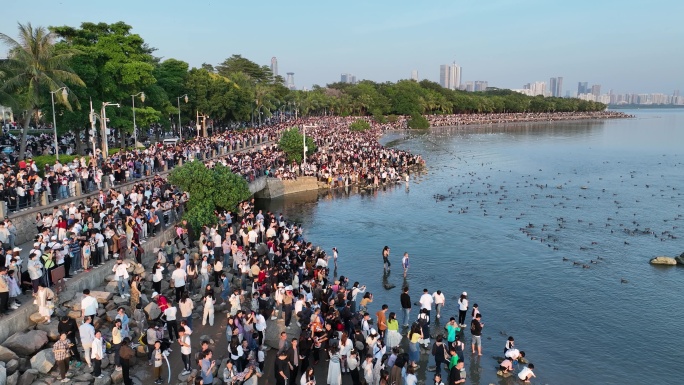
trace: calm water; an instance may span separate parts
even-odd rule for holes
[[[414,136],[395,134],[384,139],[391,145],[423,154],[429,167],[423,175],[412,175],[411,183],[371,194],[337,193],[319,197],[310,194],[269,202],[267,206],[303,223],[308,239],[329,251],[334,245],[340,250],[339,273],[366,284],[377,298],[370,309],[373,314],[385,302],[392,312],[399,310],[399,291],[403,281],[399,263],[404,250],[411,254],[411,266],[406,281],[416,302],[424,286],[432,292],[439,288],[447,294],[446,315],[457,314],[456,295],[467,290],[471,303],[478,303],[484,319],[483,356],[478,359],[467,353],[468,384],[515,383],[496,377],[495,368],[508,334],[515,336],[516,344],[536,366],[537,384],[601,383],[675,384],[684,379],[680,367],[684,338],[679,330],[684,323],[684,268],[659,268],[648,265],[648,259],[657,255],[678,255],[684,251],[684,110],[633,111],[637,119],[597,122],[542,124],[451,131],[447,129]],[[382,286],[381,248],[389,244],[394,269],[386,280],[397,287],[386,291]],[[649,230],[655,234],[636,234],[624,230]],[[590,267],[573,266],[572,260]],[[427,366],[423,355],[420,372]]]

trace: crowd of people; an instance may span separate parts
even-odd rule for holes
[[[494,124],[517,123],[542,122],[583,120],[607,119],[633,117],[622,112],[605,110],[607,111],[573,112],[522,113],[500,113],[478,114],[440,115],[431,115],[426,117],[432,127],[438,127],[468,125],[483,125]]]
[[[340,385],[343,374],[349,373],[354,385],[416,385],[420,356],[433,355],[435,363],[434,385],[465,382],[464,353],[469,338],[472,355],[482,355],[482,316],[476,303],[470,308],[467,293],[460,293],[457,315],[450,317],[443,330],[435,329],[436,320],[444,316],[445,292],[423,290],[419,300],[420,308],[415,319],[411,317],[413,305],[408,287],[402,288],[396,312],[387,303],[376,307],[368,288],[347,276],[330,276],[329,262],[337,266],[338,250],[329,255],[304,239],[301,227],[274,213],[256,211],[252,202],[243,202],[236,210],[219,212],[217,224],[196,232],[181,220],[187,196],[155,173],[187,160],[200,159],[210,167],[220,162],[249,180],[264,175],[286,179],[312,175],[334,187],[354,184],[375,186],[400,180],[423,161],[420,156],[381,146],[377,141],[386,129],[402,129],[406,119],[384,124],[371,123],[372,130],[357,132],[347,129],[357,118],[311,117],[244,132],[228,132],[172,146],[156,146],[140,151],[119,152],[105,160],[101,157],[79,158],[68,164],[55,163],[39,171],[32,159],[12,165],[2,164],[1,197],[18,209],[31,204],[32,198],[16,193],[23,185],[32,186],[35,195],[45,189],[53,201],[51,210],[36,214],[37,235],[27,261],[22,261],[11,219],[0,223],[0,241],[6,253],[4,266],[0,266],[0,315],[18,307],[20,294],[25,290],[32,292],[41,315],[50,323],[54,311],[51,273],[62,266],[66,278],[101,267],[107,260],[116,259],[113,269],[120,297],[130,301],[131,314],[121,307],[111,336],[103,336],[93,325],[98,305],[85,289],[81,325],[75,328],[68,319],[59,321],[67,341],[55,343],[55,355],[63,380],[69,367],[63,363],[65,348],[80,362],[74,347],[78,333],[86,363],[93,368],[94,377],[102,376],[99,367],[107,340],[116,355],[115,366],[128,376],[128,346],[136,340],[146,345],[156,383],[160,383],[164,357],[174,353],[171,347],[177,341],[184,366],[182,374],[187,376],[193,367],[199,368],[198,384],[212,383],[216,374],[227,384],[256,384],[264,371],[267,320],[282,322],[273,375],[277,385],[313,385],[317,382],[316,365],[324,360],[328,363],[327,385]],[[201,341],[202,349],[192,355],[193,308],[202,305],[202,325],[214,325],[218,306],[228,309],[225,332],[230,358],[224,368],[217,368],[209,341]],[[275,140],[284,128],[305,125],[319,148],[304,164],[289,163],[279,146],[269,144],[214,159],[211,152],[223,153],[246,146]],[[128,274],[127,257],[142,263],[146,239],[171,226],[175,226],[175,238],[154,251],[155,260],[147,283],[138,273]],[[511,375],[526,358],[512,337],[507,341],[499,370],[501,376]],[[58,201],[71,195],[74,183],[80,183],[82,191],[98,191],[96,195],[62,205]],[[117,184],[145,176],[153,177],[139,181],[129,192],[117,191]],[[518,370],[518,378],[528,382],[534,375],[532,363]],[[143,294],[156,303],[156,315],[142,311]],[[128,326],[129,319],[135,320],[145,335],[134,335]],[[460,124],[443,117],[430,120],[434,126]],[[384,269],[391,269],[390,247],[382,251]],[[407,252],[400,261],[405,276],[411,268]],[[294,322],[302,332],[294,338],[288,338]],[[102,178],[110,178],[113,188],[103,189]],[[470,311],[469,336],[464,335]],[[510,119],[504,113],[490,119]],[[166,280],[174,290],[164,292]]]

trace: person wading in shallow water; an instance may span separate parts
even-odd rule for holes
[[[383,261],[384,271],[387,272],[390,270],[391,264],[389,260],[390,250],[389,246],[385,246],[383,249],[382,253]]]

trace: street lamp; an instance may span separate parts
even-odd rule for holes
[[[179,136],[181,141],[183,139],[182,134],[181,117],[180,104],[180,100],[182,97],[187,105],[188,101],[188,94],[184,94],[184,95],[177,97],[178,111],[178,118]]]
[[[50,91],[51,95],[53,118],[54,140],[56,160],[59,160],[59,150],[57,132],[56,120],[55,109],[54,94],[61,91],[63,97],[65,100],[68,96],[68,89],[66,86],[58,89],[54,91]]]
[[[146,97],[144,92],[139,92],[139,93],[132,95],[131,94],[132,99],[133,119],[133,132],[134,138],[133,149],[135,150],[137,147],[137,130],[135,112],[135,97],[140,96],[141,101],[144,103]]]
[[[100,117],[101,115],[102,138],[103,142],[102,146],[102,150],[104,159],[108,158],[108,148],[107,135],[108,135],[106,123],[107,123],[106,112],[105,107],[109,106],[113,106],[120,107],[120,104],[116,103],[107,102],[103,102]]]

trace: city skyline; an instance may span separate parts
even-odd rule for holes
[[[421,78],[439,83],[437,66],[457,60],[467,75],[460,82],[487,79],[489,86],[514,89],[533,79],[548,81],[551,77],[562,76],[565,90],[572,90],[578,82],[585,81],[621,92],[653,93],[684,89],[684,78],[678,75],[684,54],[658,41],[677,41],[684,37],[684,30],[677,18],[684,9],[684,3],[669,1],[644,2],[625,0],[618,5],[582,0],[563,3],[551,3],[540,0],[496,0],[484,3],[457,3],[438,1],[417,8],[407,1],[350,2],[349,7],[363,6],[364,12],[352,21],[340,15],[334,5],[304,0],[290,4],[266,0],[258,6],[245,3],[200,2],[188,7],[178,1],[171,0],[162,7],[158,4],[125,0],[114,3],[94,3],[83,0],[71,0],[61,3],[36,0],[32,2],[11,2],[4,7],[5,21],[0,27],[0,31],[13,37],[17,35],[16,22],[31,23],[35,26],[78,26],[83,22],[125,22],[152,47],[156,48],[154,55],[163,59],[173,58],[186,61],[194,68],[206,63],[216,65],[233,54],[239,54],[261,65],[269,65],[272,57],[277,57],[280,73],[293,72],[298,74],[297,88],[311,88],[313,84],[323,85],[335,82],[340,73],[354,73],[358,78],[381,82],[409,79],[412,70],[422,74]],[[254,15],[265,5],[271,12],[259,14],[259,22],[268,27],[253,29],[253,17],[240,17],[236,15]],[[187,20],[203,20],[199,23],[173,24],[181,16]],[[435,39],[436,36],[459,36],[458,39]],[[3,45],[0,49],[0,58],[8,53]],[[231,17],[231,24],[226,28],[225,17]]]

